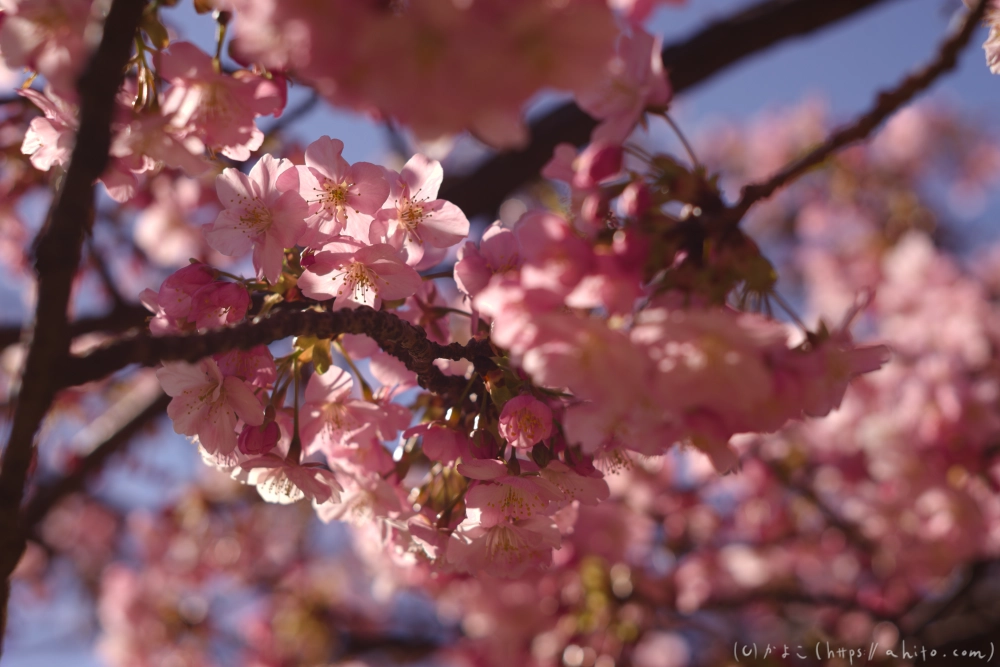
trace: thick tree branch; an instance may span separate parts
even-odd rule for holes
[[[18,513],[33,452],[33,441],[38,428],[54,397],[56,371],[68,354],[70,338],[67,326],[67,311],[72,281],[80,263],[82,242],[93,217],[93,184],[106,167],[111,136],[110,127],[117,91],[122,81],[136,29],[145,4],[144,0],[114,0],[106,20],[101,43],[78,83],[81,105],[80,127],[68,171],[45,224],[35,243],[35,267],[38,274],[38,305],[10,434],[0,470],[0,581],[0,652],[6,619],[6,605],[9,594],[9,578],[23,551],[24,541],[18,526]]]
[[[430,341],[423,330],[390,313],[363,308],[322,312],[314,310],[296,311],[288,310],[278,311],[258,322],[249,322],[203,333],[156,337],[146,332],[130,336],[98,348],[82,356],[69,358],[60,377],[62,386],[71,386],[100,379],[131,364],[151,366],[163,361],[182,361],[193,362],[210,355],[236,349],[247,349],[291,336],[315,336],[319,338],[330,338],[344,333],[363,334],[373,339],[387,353],[399,359],[416,374],[422,387],[437,394],[453,397],[461,395],[468,381],[463,378],[445,374],[432,363],[437,359],[471,360],[477,371],[484,372],[496,367],[490,358],[494,354],[488,341],[474,339],[464,346],[456,343],[446,346]]]
[[[907,76],[895,87],[878,94],[874,106],[851,123],[838,129],[821,144],[787,165],[764,182],[744,187],[740,201],[726,212],[725,219],[730,225],[738,222],[755,203],[769,197],[776,191],[801,176],[810,169],[820,164],[836,152],[852,143],[865,139],[887,118],[934,82],[937,78],[955,67],[959,53],[968,43],[982,19],[989,0],[978,0],[977,4],[967,14],[960,28],[942,43],[932,61]]]
[[[767,0],[710,25],[684,41],[669,45],[661,53],[675,93],[690,89],[731,65],[789,38],[803,36],[886,1],[882,0]],[[587,142],[597,122],[573,104],[568,104],[558,108],[531,124],[529,145],[524,149],[496,155],[466,174],[445,179],[439,196],[458,205],[470,218],[479,215],[492,216],[509,194],[536,177],[546,162],[551,158],[556,145],[565,142],[580,145]]]

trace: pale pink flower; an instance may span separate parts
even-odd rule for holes
[[[249,350],[234,350],[214,356],[223,375],[233,375],[246,381],[254,387],[267,388],[273,386],[277,373],[273,355],[266,345],[259,345]]]
[[[272,81],[244,70],[238,71],[232,76],[215,70],[210,56],[189,42],[174,42],[162,55],[157,73],[172,84],[163,101],[162,113],[171,118],[171,123],[182,137],[196,136],[208,146],[235,160],[246,160],[262,143],[263,135],[253,120],[260,115],[280,114],[285,102],[284,82]]]
[[[263,407],[248,385],[242,380],[233,376],[224,376],[213,359],[207,358],[193,364],[178,362],[167,362],[155,373],[164,391],[174,399],[168,404],[167,414],[172,418],[175,432],[189,436],[196,436],[204,449],[208,454],[227,456],[235,450],[237,445],[236,425],[238,419],[255,427],[263,423]]]
[[[439,162],[416,153],[404,166],[397,181],[392,183],[387,206],[377,213],[371,229],[371,242],[382,240],[405,252],[408,265],[423,267],[427,246],[439,250],[458,244],[469,235],[469,222],[461,209],[447,201],[436,198],[443,179],[443,171]],[[440,262],[441,253],[434,253]]]
[[[277,160],[270,155],[264,155],[255,165],[248,176],[233,168],[226,169],[216,180],[219,199],[225,208],[220,214],[206,235],[210,245],[221,253],[232,256],[240,255],[253,248],[253,262],[259,276],[273,283],[281,276],[284,250],[295,245],[305,230],[307,207],[298,192],[279,190],[277,182],[282,173],[295,168],[289,160]]]
[[[332,503],[318,504],[317,514],[320,519],[327,523],[335,520],[344,521],[356,526],[364,526],[380,518],[397,513],[401,510],[399,498],[394,488],[379,475],[355,475],[345,474],[340,477],[343,481],[343,489],[340,499]]]
[[[548,438],[552,432],[552,411],[547,405],[528,394],[524,394],[511,399],[505,403],[499,418],[499,428],[501,436],[513,447],[528,448]]]
[[[119,127],[112,140],[110,155],[119,159],[123,167],[135,173],[143,173],[155,170],[165,166],[180,170],[190,176],[200,176],[209,170],[211,166],[202,156],[205,147],[196,137],[189,137],[183,140],[175,136],[176,130],[171,124],[170,118],[156,115],[142,115]]]
[[[149,188],[154,200],[140,211],[136,220],[134,235],[135,242],[154,263],[167,267],[181,264],[192,258],[207,258],[210,254],[222,261],[223,257],[210,249],[205,240],[203,231],[196,221],[213,220],[217,215],[218,200],[215,189],[204,188],[200,180],[179,177],[175,179],[165,175],[159,175],[150,181]]]
[[[565,220],[554,214],[542,211],[532,211],[522,217],[514,229],[523,263],[519,280],[524,287],[548,290],[560,296],[568,294],[589,270],[593,261],[593,250],[583,239],[578,236]]]
[[[603,140],[613,143],[622,144],[648,107],[665,107],[671,99],[672,92],[663,67],[660,51],[660,40],[638,28],[634,28],[631,35],[624,35],[619,38],[618,55],[609,65],[604,77],[598,85],[578,92],[577,101],[582,109],[603,122],[593,131],[592,140]]]
[[[87,58],[88,45],[84,37],[92,16],[91,10],[92,0],[0,0],[3,17],[0,21],[0,51],[7,66],[11,68],[29,68],[43,75],[54,88],[64,95],[74,95],[76,79]]]
[[[466,477],[483,482],[472,486],[466,493],[465,503],[467,507],[480,509],[482,525],[491,526],[504,521],[527,519],[540,514],[547,514],[546,510],[550,504],[562,502],[565,497],[556,485],[541,477],[533,475],[512,475],[503,461],[495,460],[472,459],[457,465],[458,472]]]
[[[447,545],[446,559],[459,570],[473,574],[484,573],[500,577],[518,577],[529,569],[545,567],[552,563],[552,550],[560,548],[561,534],[550,516],[538,516],[513,522],[503,522],[488,526],[480,522],[480,511],[474,508],[468,511],[468,517],[453,533]]]
[[[474,297],[487,286],[493,275],[505,275],[514,271],[520,266],[519,247],[514,233],[495,221],[483,235],[478,247],[469,241],[458,252],[458,260],[455,265],[454,274],[457,285],[468,297]]]
[[[248,473],[247,482],[256,486],[259,494],[265,501],[282,504],[290,504],[306,498],[318,505],[339,502],[342,489],[335,474],[320,463],[298,463],[290,461],[273,453],[245,461],[239,467]]]
[[[305,152],[305,165],[284,173],[279,183],[283,190],[297,189],[309,207],[308,225],[314,233],[318,232],[324,236],[333,236],[344,232],[350,215],[373,216],[382,207],[389,195],[389,184],[385,177],[383,168],[367,162],[360,162],[350,165],[342,156],[344,145],[342,141],[324,136],[309,145]],[[369,238],[366,233],[359,241]]]
[[[562,462],[557,460],[552,460],[540,472],[541,477],[555,486],[565,498],[566,502],[575,501],[585,505],[596,505],[609,497],[609,489],[606,481],[599,477],[582,476]]]
[[[334,308],[355,308],[363,305],[378,309],[383,299],[390,300],[402,299],[412,295],[421,287],[422,280],[414,269],[401,260],[396,249],[387,244],[364,245],[347,237],[335,237],[334,241],[327,244],[308,261],[304,262],[305,270],[297,283],[303,294],[309,298],[323,300],[335,297]]]
[[[68,164],[74,144],[79,122],[76,107],[56,95],[48,88],[44,94],[32,89],[22,89],[17,92],[32,101],[43,113],[45,117],[33,118],[23,140],[21,152],[29,156],[33,166],[42,171],[48,171],[54,166],[63,166]]]
[[[302,441],[306,452],[322,451],[332,456],[335,449],[351,442],[365,441],[376,435],[378,423],[387,415],[379,406],[350,396],[354,384],[351,374],[338,367],[332,367],[322,374],[316,373],[309,379],[304,396],[305,400],[300,412]]]

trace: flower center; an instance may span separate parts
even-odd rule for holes
[[[355,299],[366,303],[369,289],[377,295],[379,291],[377,283],[377,274],[367,266],[360,262],[352,262],[347,268],[345,272],[344,287],[352,291]],[[343,293],[343,287],[338,293],[338,295]]]
[[[319,199],[323,210],[334,212],[335,214],[342,215],[345,211],[347,207],[348,191],[352,184],[344,181],[339,184],[331,180],[325,180],[322,186],[323,192]]]
[[[244,233],[248,236],[256,236],[269,229],[272,223],[272,218],[270,209],[257,199],[255,198],[243,211],[239,218],[241,223],[239,226],[244,229]]]

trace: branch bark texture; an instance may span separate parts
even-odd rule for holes
[[[106,168],[111,136],[110,126],[115,100],[133,44],[133,38],[145,5],[145,0],[114,0],[107,17],[100,45],[79,80],[80,106],[80,126],[68,171],[34,247],[35,267],[38,277],[37,308],[32,328],[29,349],[18,394],[10,435],[0,469],[0,632],[1,654],[10,576],[24,549],[24,541],[18,525],[18,512],[32,458],[35,434],[58,389],[55,380],[56,372],[68,355],[70,337],[67,325],[67,312],[73,278],[80,263],[82,243],[93,218],[93,183]]]

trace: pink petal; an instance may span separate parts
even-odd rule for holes
[[[244,381],[234,376],[227,376],[223,383],[227,403],[244,422],[252,426],[259,426],[263,423],[264,415],[264,409],[259,400]]]

